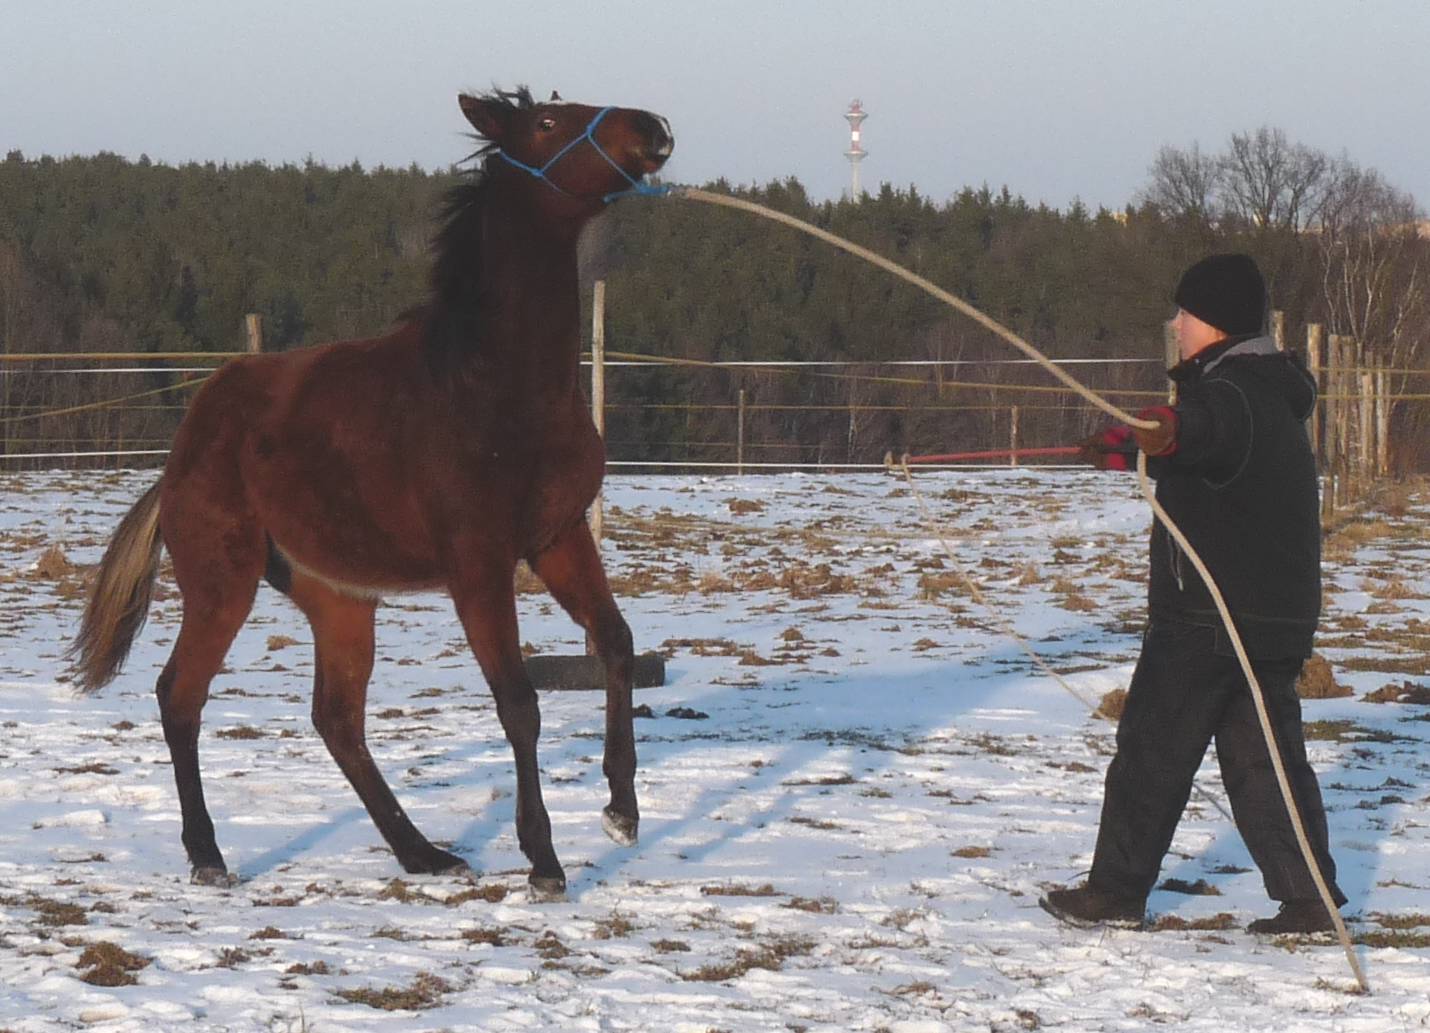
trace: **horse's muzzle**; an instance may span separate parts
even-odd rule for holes
[[[650,173],[659,169],[673,153],[674,139],[667,121],[662,117],[648,112],[642,111],[637,114],[636,123],[638,130],[647,138],[639,156],[644,166],[644,172]]]

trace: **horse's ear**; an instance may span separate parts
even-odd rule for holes
[[[499,143],[505,135],[510,107],[497,101],[493,101],[460,93],[458,100],[462,111],[469,122],[484,139]]]
[[[555,103],[563,101],[557,90],[553,90],[550,99],[549,103]]]

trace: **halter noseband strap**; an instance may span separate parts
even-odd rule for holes
[[[600,146],[595,137],[595,131],[603,119],[613,110],[615,106],[608,106],[603,108],[594,116],[581,135],[572,140],[540,167],[527,164],[513,157],[504,150],[498,149],[496,154],[508,163],[542,181],[562,195],[569,197],[576,196],[560,187],[548,177],[547,172],[572,150],[583,142],[589,142],[599,155],[619,173],[631,185],[630,189],[610,193],[603,196],[602,203],[609,203],[618,198],[631,195],[648,196],[663,196],[669,192],[670,187],[647,184],[632,176],[623,168]]]

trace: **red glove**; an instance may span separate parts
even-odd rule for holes
[[[1158,425],[1150,429],[1136,429],[1133,433],[1138,447],[1150,457],[1168,456],[1176,452],[1177,444],[1178,419],[1175,410],[1167,406],[1157,406],[1142,410],[1137,414],[1140,419],[1155,421]]]
[[[1119,423],[1107,427],[1080,443],[1078,459],[1101,470],[1127,471],[1132,468],[1136,451],[1131,427]]]

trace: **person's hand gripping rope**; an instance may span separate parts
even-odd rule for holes
[[[1175,453],[1178,422],[1175,410],[1167,406],[1157,406],[1144,409],[1136,415],[1139,419],[1153,421],[1156,425],[1150,429],[1135,428],[1119,423],[1109,425],[1080,443],[1078,459],[1101,470],[1129,471],[1135,468],[1136,454],[1139,450],[1151,457],[1167,456]]]

